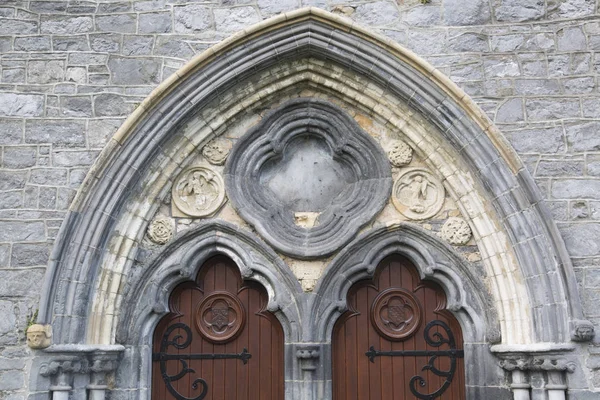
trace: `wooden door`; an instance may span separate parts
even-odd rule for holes
[[[284,344],[283,331],[278,321],[266,308],[268,299],[266,291],[256,283],[243,281],[235,264],[226,257],[214,257],[202,266],[195,282],[186,282],[175,288],[170,298],[170,313],[161,319],[154,333],[153,350],[153,371],[152,396],[153,400],[186,399],[203,400],[284,400],[283,354]]]
[[[441,399],[460,400],[465,398],[462,332],[457,320],[446,309],[446,297],[441,287],[432,282],[421,281],[414,266],[405,258],[394,256],[386,259],[378,266],[373,280],[359,282],[352,286],[347,299],[349,310],[339,318],[334,328],[333,339],[333,400]]]

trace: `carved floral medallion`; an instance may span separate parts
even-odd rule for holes
[[[223,165],[227,158],[232,147],[232,142],[225,138],[215,138],[203,147],[202,154],[212,165]]]
[[[153,242],[160,245],[164,245],[172,238],[173,234],[173,224],[172,220],[163,216],[160,216],[156,218],[149,224],[147,232],[149,239]]]
[[[418,220],[428,219],[438,213],[442,207],[444,202],[445,192],[443,185],[440,180],[435,177],[425,169],[421,168],[411,168],[403,171],[394,184],[392,196],[393,203],[398,211],[409,219]]]
[[[468,224],[464,219],[456,217],[451,217],[443,224],[441,231],[441,237],[445,240],[454,245],[464,245],[468,243],[471,238],[472,234],[471,230]]]
[[[387,153],[390,161],[393,166],[398,167],[404,166],[409,164],[412,160],[413,154],[413,149],[409,145],[402,141],[397,140],[392,143],[392,145],[390,149]]]
[[[224,342],[235,338],[241,331],[243,327],[245,318],[245,314],[243,306],[239,299],[227,292],[214,292],[208,296],[198,305],[195,318],[197,329],[205,338],[213,342]]]
[[[172,191],[172,200],[177,209],[183,213],[189,216],[201,217],[213,215],[223,204],[225,200],[225,189],[223,180],[219,173],[210,168],[197,166],[190,168],[182,172],[175,181]]]
[[[396,288],[390,288],[380,293],[373,303],[371,317],[374,326],[380,334],[391,340],[402,340],[408,338],[419,328],[422,318],[422,312],[420,304],[413,294],[405,290]]]

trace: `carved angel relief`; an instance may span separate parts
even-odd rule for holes
[[[175,181],[172,191],[173,206],[173,212],[174,216],[184,216],[203,217],[213,215],[223,204],[225,200],[225,192],[223,180],[219,173],[207,167],[192,167],[182,172]]]
[[[393,203],[398,211],[408,218],[415,220],[421,220],[429,218],[433,216],[439,212],[443,204],[445,195],[445,191],[441,182],[425,169],[419,168],[411,168],[405,170],[398,178],[394,184],[392,196]]]

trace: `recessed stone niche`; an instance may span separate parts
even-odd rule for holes
[[[261,236],[276,249],[292,257],[310,259],[329,255],[350,241],[361,227],[370,221],[382,210],[390,195],[392,186],[390,165],[386,155],[373,138],[363,131],[355,121],[340,108],[326,101],[313,99],[296,99],[286,103],[270,113],[256,126],[239,139],[232,150],[225,167],[225,182],[228,194],[234,207],[247,222],[254,226]]]

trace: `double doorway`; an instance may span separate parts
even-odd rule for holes
[[[445,399],[460,400],[465,399],[464,353],[462,333],[458,321],[446,308],[446,294],[436,283],[420,279],[415,267],[404,257],[395,255],[386,258],[377,267],[373,279],[356,282],[347,293],[347,310],[335,322],[331,338],[331,378],[333,400]],[[218,400],[258,399],[281,400],[286,399],[285,376],[286,349],[283,328],[273,313],[267,310],[268,294],[260,284],[243,280],[235,263],[222,255],[207,260],[200,268],[195,281],[182,283],[173,290],[170,299],[170,313],[161,319],[154,332],[152,359],[152,399],[157,400]]]

